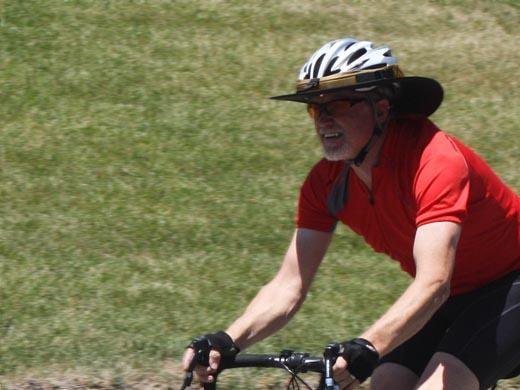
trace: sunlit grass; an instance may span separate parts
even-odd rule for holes
[[[446,100],[433,119],[447,131],[458,136],[483,155],[511,187],[520,189],[518,128],[520,99],[517,65],[520,12],[515,2],[460,1],[339,2],[327,1],[154,1],[80,1],[0,2],[0,116],[1,120],[0,165],[1,224],[0,231],[0,377],[22,377],[29,372],[52,376],[52,370],[99,373],[125,380],[126,371],[162,372],[165,361],[176,360],[192,335],[225,327],[275,271],[291,235],[298,188],[319,153],[308,121],[300,105],[268,101],[267,96],[291,91],[298,68],[313,50],[331,38],[353,36],[391,45],[406,73],[436,77],[445,86]],[[380,314],[409,281],[393,262],[371,252],[359,238],[341,228],[306,303],[294,321],[284,330],[252,349],[267,352],[289,347],[318,353],[329,340],[354,336]]]

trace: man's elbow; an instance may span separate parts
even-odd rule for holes
[[[282,295],[291,300],[301,302],[305,300],[307,294],[311,284],[309,281],[307,281],[300,276],[294,276],[292,275],[288,277],[287,275],[278,274],[270,283],[271,287],[277,294]]]
[[[439,307],[450,297],[451,291],[451,284],[449,279],[438,279],[431,282],[432,286],[431,285],[432,290],[433,300],[434,305]]]
[[[289,284],[284,286],[284,289],[290,298],[296,310],[300,307],[305,300],[307,295],[308,289],[302,283],[294,282],[296,283]]]
[[[451,286],[450,281],[445,281],[439,289],[439,291],[440,299],[441,299],[443,303],[450,297],[451,293]]]
[[[421,291],[428,296],[428,298],[434,306],[439,307],[449,298],[451,291],[451,286],[450,279],[446,277],[430,277],[416,277],[415,281],[420,291]]]
[[[271,292],[273,300],[283,304],[286,308],[287,315],[292,315],[298,310],[305,300],[308,290],[304,284],[297,280],[284,281],[277,279],[275,279],[267,285],[263,287]]]

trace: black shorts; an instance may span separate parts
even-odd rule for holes
[[[423,328],[413,337],[382,358],[380,364],[391,362],[406,366],[420,376],[429,361],[435,352],[445,352],[455,356],[463,362],[472,370],[479,380],[481,389],[487,389],[501,379],[506,377],[520,366],[520,271],[515,271],[485,286],[466,294],[450,297]]]

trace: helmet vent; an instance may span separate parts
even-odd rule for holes
[[[349,43],[345,45],[345,46],[343,50],[343,51],[347,51],[355,42],[356,41],[353,41]]]
[[[384,64],[376,64],[372,65],[364,67],[365,70],[371,69],[375,69],[384,68]]]
[[[370,69],[370,67],[369,66],[365,67],[363,65],[369,60],[367,59],[363,60],[358,66],[359,68],[364,69]]]
[[[338,58],[339,57],[336,57],[332,59],[325,70],[323,76],[326,76],[335,74],[340,72],[340,70],[338,67],[336,70],[332,71],[332,68],[336,62]]]
[[[347,65],[351,64],[352,63],[366,53],[367,53],[367,50],[363,48],[361,49],[360,49],[353,54],[352,55],[349,59],[347,63]]]
[[[317,59],[313,69],[313,73],[312,77],[317,79],[321,64],[321,61],[322,63],[324,56],[325,58],[325,53],[324,53]]]

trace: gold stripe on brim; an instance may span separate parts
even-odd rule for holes
[[[321,91],[349,86],[351,86],[362,83],[380,80],[399,78],[405,77],[403,73],[397,65],[390,65],[382,68],[346,73],[342,73],[324,77],[297,81],[296,89],[297,93],[304,92]]]

